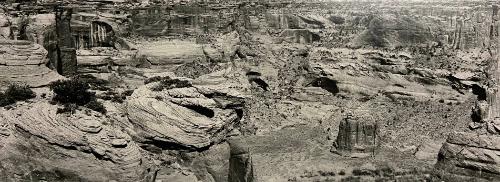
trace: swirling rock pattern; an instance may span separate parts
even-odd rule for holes
[[[163,147],[167,144],[173,144],[177,146],[195,149],[203,148],[223,139],[224,137],[240,119],[239,108],[241,103],[228,100],[234,104],[225,103],[231,96],[226,93],[210,93],[211,89],[198,89],[195,85],[194,87],[178,88],[156,92],[150,89],[159,83],[152,83],[142,87],[135,91],[128,103],[127,107],[129,119],[135,126],[134,130],[139,138],[145,143],[152,142]],[[213,95],[222,95],[222,97],[216,97]]]
[[[139,181],[149,179],[147,171],[148,161],[143,154],[139,146],[131,140],[130,136],[123,132],[118,128],[110,124],[104,116],[89,110],[78,111],[73,114],[57,114],[57,106],[44,102],[39,102],[29,106],[23,106],[14,110],[1,112],[0,118],[14,128],[21,134],[16,134],[15,139],[8,140],[3,148],[0,148],[0,153],[3,159],[15,158],[23,155],[28,157],[51,154],[47,158],[51,161],[44,161],[42,157],[36,157],[36,160],[41,160],[41,166],[53,166],[57,169],[71,171],[76,174],[81,175],[82,180],[99,180]],[[37,145],[38,151],[29,155],[19,148],[22,144],[28,147],[31,145]],[[57,156],[66,156],[61,158],[63,159],[79,161],[74,164],[68,164],[68,162],[57,162]],[[24,133],[28,137],[24,142],[22,136],[16,136]],[[0,165],[0,169],[9,164],[8,159],[6,162]],[[20,167],[28,164],[14,164],[13,166]],[[98,166],[102,169],[92,167],[92,165]],[[7,179],[14,179],[14,177],[7,177]],[[12,175],[16,173],[6,173]],[[96,175],[92,175],[95,171]],[[40,141],[35,141],[35,138]]]

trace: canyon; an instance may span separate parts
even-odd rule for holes
[[[500,179],[499,150],[500,134],[498,89],[499,7],[496,1],[461,0],[447,1],[352,1],[246,0],[136,1],[116,0],[60,1],[41,0],[37,1],[8,1],[0,4],[0,91],[7,91],[10,84],[25,84],[33,90],[37,97],[0,107],[0,181],[232,181],[495,181]],[[70,106],[55,103],[54,83],[58,80],[78,80],[84,80],[105,112],[94,110],[89,106],[76,106],[69,112],[63,112]]]

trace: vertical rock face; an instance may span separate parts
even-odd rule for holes
[[[498,6],[494,5],[493,8],[490,37],[491,41],[489,46],[491,57],[487,74],[489,79],[486,87],[484,90],[485,98],[480,98],[473,111],[477,118],[473,126],[480,126],[470,128],[475,129],[480,128],[485,125],[489,134],[464,133],[464,132],[451,134],[443,145],[439,153],[438,160],[436,167],[443,169],[455,174],[470,176],[474,176],[496,181],[500,180],[500,157],[499,159],[500,145],[500,93],[498,90],[498,85],[500,82],[500,76],[498,68],[500,63],[498,55]]]
[[[228,181],[233,182],[250,182],[254,181],[253,176],[253,170],[252,165],[251,155],[246,145],[242,145],[241,143],[235,142],[230,142],[230,146],[231,150],[230,149],[229,169],[230,169],[228,177]]]
[[[357,157],[366,157],[374,154],[378,144],[377,131],[377,123],[369,116],[354,116],[350,115],[340,123],[339,129],[339,133],[337,139],[337,151],[341,154],[346,156]]]
[[[57,60],[53,60],[53,64],[59,73],[65,75],[71,75],[76,73],[77,69],[77,64],[76,51],[74,41],[71,32],[71,23],[72,9],[59,9],[56,13],[56,28],[58,47],[57,51],[59,56],[58,56]]]

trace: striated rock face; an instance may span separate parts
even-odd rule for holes
[[[473,122],[469,125],[469,129],[476,130],[469,133],[455,133],[451,134],[441,148],[438,159],[437,167],[444,169],[452,173],[469,176],[474,176],[496,181],[500,180],[499,150],[500,140],[500,122],[499,117],[500,105],[499,101],[500,95],[498,91],[499,76],[499,66],[500,62],[498,52],[498,33],[496,33],[498,28],[498,5],[493,5],[491,32],[490,36],[491,40],[489,47],[491,56],[488,63],[489,67],[485,70],[487,77],[486,86],[480,88],[479,86],[475,87],[478,96],[478,100],[473,110]],[[460,26],[464,25],[463,19]],[[461,46],[459,41],[456,46]],[[487,130],[479,130],[484,127]]]
[[[285,30],[281,33],[281,37],[283,37],[286,42],[296,43],[309,44],[319,40],[320,39],[319,35],[312,32],[306,29],[287,29],[289,30]]]
[[[59,75],[45,66],[48,60],[46,59],[47,51],[40,45],[26,41],[4,40],[0,40],[0,82],[22,82],[34,87],[38,87],[49,84],[50,82],[63,78]]]
[[[205,56],[203,48],[200,45],[193,42],[185,41],[161,41],[159,42],[147,43],[138,46],[142,48],[138,52],[136,57],[140,59],[145,59],[152,65],[170,65],[186,63],[190,63],[197,60],[205,59]]]
[[[452,133],[442,147],[439,153],[437,167],[443,169],[450,171],[454,173],[469,176],[474,176],[484,178],[491,180],[500,180],[500,160],[498,153],[500,150],[500,137],[492,135],[480,135],[472,133]]]
[[[20,180],[34,178],[61,180],[61,177],[57,178],[51,172],[55,172],[70,178],[65,180],[104,181],[114,180],[123,181],[138,181],[149,180],[152,176],[146,172],[152,165],[143,153],[141,148],[116,126],[111,124],[109,120],[99,114],[89,110],[79,111],[73,115],[57,114],[57,106],[42,101],[28,106],[22,106],[14,111],[1,111],[0,119],[12,127],[11,134],[7,133],[8,138],[3,140],[0,150],[1,157],[0,168],[3,173],[3,180],[14,179]],[[30,162],[22,162],[26,160],[33,160]],[[37,175],[36,171],[42,173]]]
[[[156,91],[150,90],[160,83],[156,82],[142,87],[135,91],[127,105],[127,109],[130,121],[134,124],[134,131],[139,140],[143,143],[150,143],[156,145],[156,147],[181,147],[195,149],[199,149],[207,147],[224,139],[227,134],[238,122],[242,118],[241,111],[242,103],[238,101],[238,98],[221,91],[201,89],[196,86],[192,87],[174,88],[161,91]],[[231,101],[231,97],[236,99]]]
[[[56,10],[56,22],[57,44],[57,52],[58,56],[56,60],[51,60],[55,67],[58,72],[63,75],[72,75],[76,74],[77,70],[77,59],[76,54],[75,41],[72,34],[71,25],[72,9],[65,10]]]
[[[394,16],[387,16],[383,17],[374,17],[369,20],[366,29],[355,38],[351,42],[351,46],[356,47],[406,47],[425,43],[431,40],[432,38],[431,32],[424,26],[418,22],[409,18],[402,18]]]
[[[346,118],[340,123],[338,135],[336,141],[337,147],[337,151],[341,154],[346,156],[357,157],[366,157],[371,155],[375,155],[375,151],[379,144],[378,130],[378,126],[377,122],[372,119],[366,112],[364,116],[353,116],[351,115]]]
[[[3,39],[10,39],[12,35],[11,26],[11,22],[9,17],[3,14],[0,14],[0,38]]]
[[[240,141],[236,142],[233,141],[230,145],[230,149],[229,167],[230,171],[228,175],[228,181],[235,182],[250,182],[254,181],[253,166],[250,152],[246,145]]]

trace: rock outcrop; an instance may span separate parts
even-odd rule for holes
[[[0,82],[20,82],[25,83],[32,87],[38,87],[46,85],[52,81],[64,78],[55,72],[46,67],[48,60],[46,59],[47,51],[40,45],[26,41],[6,40],[0,40]]]
[[[230,93],[213,90],[200,89],[196,85],[191,87],[173,88],[160,91],[153,91],[154,87],[157,87],[160,82],[155,82],[144,86],[135,91],[128,102],[127,107],[128,116],[133,125],[136,136],[141,143],[147,143],[154,144],[158,147],[175,147],[195,149],[201,149],[223,140],[227,134],[238,122],[242,118],[241,111],[242,103],[237,96],[231,97]]]
[[[491,40],[489,47],[490,51],[489,67],[485,71],[488,80],[485,80],[486,84],[484,87],[476,86],[475,88],[478,99],[472,113],[472,121],[468,128],[473,130],[466,133],[454,133],[449,135],[447,140],[443,145],[439,153],[438,162],[436,166],[451,173],[466,176],[473,176],[483,178],[490,180],[500,180],[500,169],[498,152],[499,152],[500,139],[499,134],[500,124],[499,120],[500,116],[500,92],[498,91],[499,77],[499,67],[500,63],[498,50],[499,50],[498,40],[499,38],[497,33],[492,32],[490,36]],[[498,25],[498,6],[493,5],[492,22],[491,27],[493,31],[497,31]],[[461,46],[459,41],[456,46]],[[463,26],[463,19],[460,26]]]
[[[116,125],[112,125],[108,119],[98,113],[88,110],[78,111],[74,114],[57,114],[57,106],[44,102],[40,102],[27,106],[22,106],[14,110],[0,112],[0,117],[2,121],[12,127],[11,134],[7,134],[8,138],[3,140],[3,146],[0,150],[1,156],[0,168],[3,174],[0,179],[8,181],[12,179],[23,180],[32,178],[39,179],[65,180],[106,181],[112,180],[125,181],[147,181],[151,179],[153,174],[145,171],[153,170],[151,162],[143,153],[141,148],[125,133],[120,130]],[[36,174],[37,170],[42,174]],[[33,160],[28,162],[25,160]]]
[[[480,135],[472,133],[452,133],[442,147],[439,153],[437,167],[460,175],[469,176],[474,176],[491,180],[500,180],[500,167],[498,153],[500,150],[500,137],[493,135]]]
[[[336,141],[336,151],[345,156],[356,157],[366,157],[375,155],[376,150],[379,144],[378,127],[379,127],[376,121],[374,121],[372,117],[368,116],[368,112],[363,115],[360,114],[356,115],[349,115],[340,123],[338,135]]]

